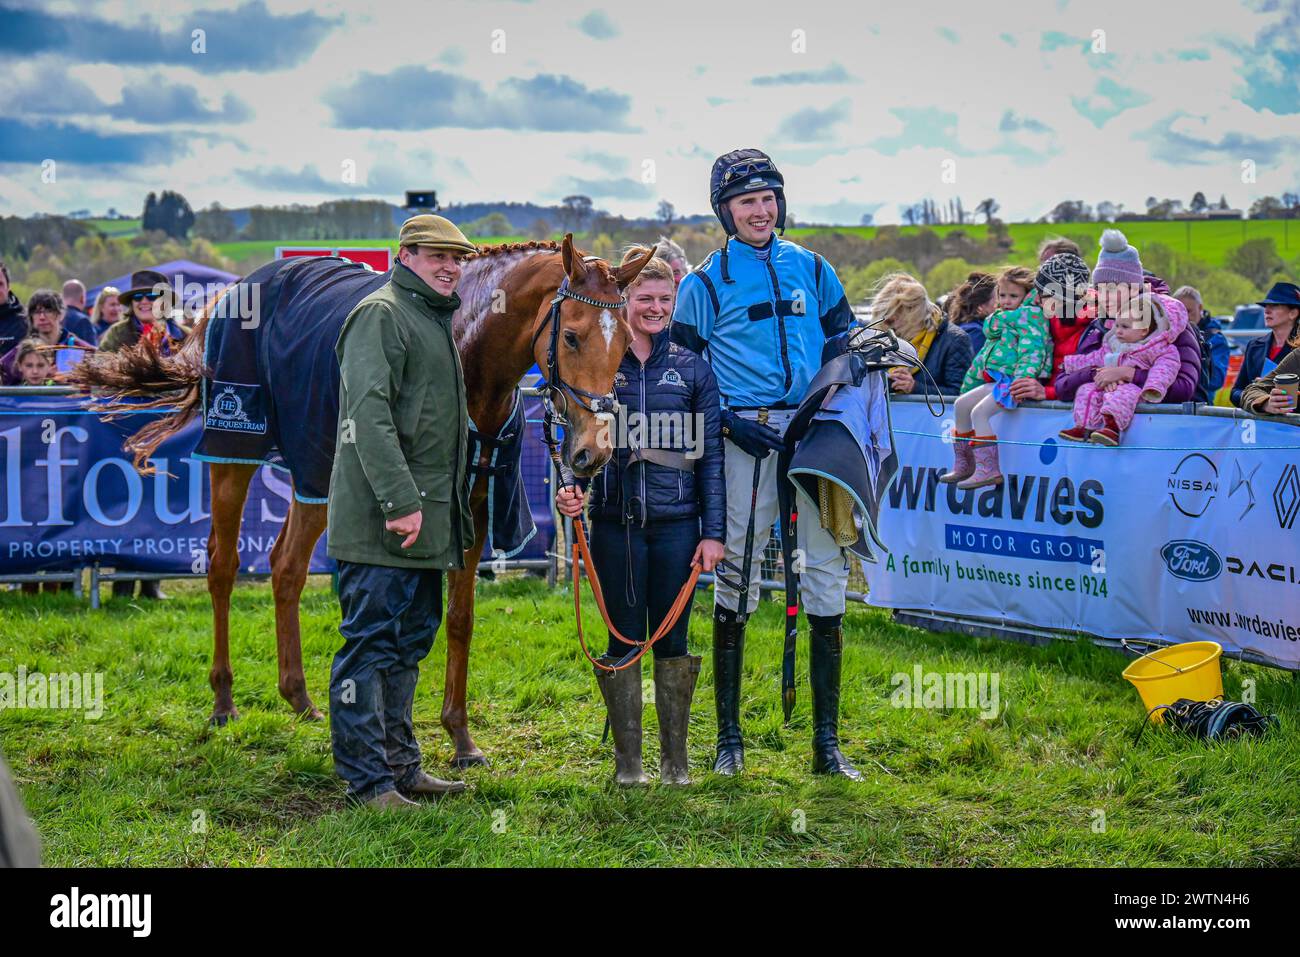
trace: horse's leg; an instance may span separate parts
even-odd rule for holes
[[[465,570],[448,573],[449,585],[446,617],[447,663],[441,723],[453,741],[456,752],[451,765],[460,768],[489,762],[473,741],[467,726],[466,694],[469,651],[473,631],[476,567],[483,550],[486,533],[486,507],[475,508],[475,523],[476,533],[474,546],[465,553]]]
[[[314,705],[307,690],[302,661],[300,626],[300,597],[307,578],[312,552],[327,524],[327,505],[301,502],[295,498],[291,504],[287,519],[272,549],[271,562],[275,611],[280,694],[300,716],[313,720],[321,719],[323,715]]]
[[[212,463],[209,468],[211,488],[211,528],[208,543],[207,583],[213,610],[213,657],[209,680],[214,693],[214,708],[210,721],[217,725],[224,725],[227,721],[238,717],[232,694],[232,674],[229,652],[229,615],[231,594],[239,568],[238,536],[250,481],[258,466],[239,463]]]

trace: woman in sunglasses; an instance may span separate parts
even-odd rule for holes
[[[99,346],[102,351],[114,352],[135,344],[144,336],[148,337],[163,354],[168,354],[185,336],[184,330],[170,318],[174,302],[170,284],[164,274],[151,270],[141,270],[132,274],[131,287],[119,294],[118,299],[128,311],[128,315],[110,327],[101,340]]]
[[[151,270],[140,270],[132,274],[130,288],[118,294],[118,300],[128,311],[126,317],[113,324],[101,338],[99,345],[100,351],[115,352],[138,343],[142,337],[148,337],[162,354],[170,354],[186,336],[184,330],[170,318],[174,301],[170,284],[164,274]],[[162,589],[160,579],[140,579],[140,597],[161,600],[168,597]],[[130,579],[113,580],[112,591],[114,597],[132,598],[135,592],[136,580]]]

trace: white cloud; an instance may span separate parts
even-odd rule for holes
[[[1239,147],[1300,137],[1300,115],[1256,111],[1232,97],[1244,84],[1239,71],[1259,32],[1280,15],[1243,3],[1206,4],[1189,16],[1165,5],[1118,0],[1058,3],[1007,0],[996,15],[959,0],[848,9],[839,3],[752,3],[742,9],[683,0],[609,8],[617,36],[596,42],[573,29],[585,9],[551,0],[530,4],[446,0],[435,5],[398,2],[358,9],[354,3],[268,2],[271,13],[345,18],[305,62],[287,71],[212,75],[142,57],[95,65],[71,65],[48,56],[18,65],[0,58],[0,83],[44,69],[81,79],[110,104],[139,76],[159,73],[217,105],[227,91],[252,107],[253,119],[225,131],[237,141],[198,145],[184,163],[69,176],[51,205],[41,188],[5,189],[8,208],[19,212],[111,205],[134,210],[148,188],[177,187],[197,205],[318,201],[326,194],[267,191],[234,171],[310,169],[332,178],[347,159],[357,162],[359,182],[378,165],[384,185],[435,186],[445,202],[491,200],[555,202],[575,179],[606,181],[597,205],[629,215],[649,215],[662,197],[685,213],[707,212],[707,179],[712,156],[739,146],[768,147],[786,174],[791,210],[872,210],[882,222],[895,218],[899,204],[960,195],[969,209],[986,196],[996,196],[1007,219],[1036,218],[1061,199],[1114,200],[1136,208],[1147,195],[1225,194],[1237,205],[1300,186],[1298,151],[1278,149],[1272,163],[1259,162],[1257,184],[1241,183]],[[336,130],[324,91],[405,66],[450,72],[487,89],[542,73],[564,75],[591,91],[609,89],[632,98],[624,134],[598,127],[565,133],[451,129]],[[129,24],[151,19],[169,30],[184,24],[187,15],[172,3],[115,3],[94,8]],[[794,117],[830,114],[837,122],[820,127],[826,139],[784,143],[773,135]],[[895,113],[956,117],[951,144],[909,130]],[[849,76],[847,83],[753,83],[756,76]],[[1116,110],[1097,129],[1075,107],[1075,100]],[[1176,147],[1194,141],[1224,148],[1181,158]],[[957,183],[941,182],[942,161],[957,158]],[[1044,51],[1044,32],[1078,39]],[[30,170],[4,167],[3,175],[30,185]],[[1101,29],[1107,53],[1083,52]],[[891,156],[869,144],[901,136]],[[647,189],[641,180],[646,161],[654,161],[655,179]],[[1036,122],[1003,130],[1006,114]],[[105,116],[85,120],[101,132],[114,128]],[[1131,100],[1098,93],[1117,88],[1134,92]],[[1178,59],[1177,52],[1206,51],[1205,59]],[[579,159],[584,153],[606,158],[597,168]],[[806,52],[795,52],[797,30],[806,38]],[[1160,139],[1166,128],[1184,139]]]

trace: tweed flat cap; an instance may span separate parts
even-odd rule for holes
[[[399,246],[421,245],[458,251],[464,253],[473,253],[477,251],[477,247],[467,239],[455,224],[443,217],[431,214],[422,214],[410,218],[402,224],[399,235]]]

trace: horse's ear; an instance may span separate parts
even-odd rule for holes
[[[586,276],[586,266],[582,257],[574,247],[572,233],[566,233],[562,245],[562,261],[565,272],[571,284],[578,284]]]
[[[646,249],[640,257],[629,261],[618,268],[614,273],[615,278],[618,288],[624,289],[635,279],[644,267],[654,256],[656,251],[654,246]]]

